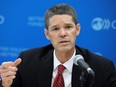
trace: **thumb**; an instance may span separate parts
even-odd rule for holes
[[[15,67],[20,64],[22,60],[20,59],[22,58],[18,58],[18,59],[14,61],[14,65]]]

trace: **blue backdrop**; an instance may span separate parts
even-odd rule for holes
[[[80,47],[86,48],[95,53],[103,56],[113,61],[116,67],[116,19],[116,0],[44,0],[46,1],[40,0],[1,0],[0,3],[0,64],[5,61],[14,61],[22,50],[30,49],[31,48],[40,47],[46,45],[50,43],[46,38],[43,31],[44,31],[44,15],[47,9],[55,4],[64,3],[68,4],[74,7],[78,14],[79,22],[81,25],[81,32],[76,42]]]

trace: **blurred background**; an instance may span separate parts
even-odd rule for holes
[[[101,55],[113,61],[116,67],[116,0],[44,0],[46,1],[40,0],[0,0],[0,65],[2,62],[9,61],[14,61],[17,57],[21,51],[33,48],[44,46],[50,43],[46,38],[44,34],[44,15],[47,9],[54,5],[62,3],[68,4],[70,5],[77,11],[79,23],[81,24],[81,32],[79,36],[77,37],[76,44],[81,47],[83,48],[87,48],[88,49],[94,53]]]

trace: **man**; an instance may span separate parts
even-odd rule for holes
[[[77,17],[76,13],[73,8],[68,5],[64,4],[60,4],[50,8],[47,12],[45,16],[45,22],[46,28],[44,31],[47,38],[47,39],[51,41],[52,45],[51,44],[47,46],[39,48],[29,50],[25,51],[20,54],[18,59],[14,62],[6,62],[2,64],[0,68],[1,82],[1,86],[6,87],[62,87],[60,86],[56,86],[54,85],[58,70],[58,65],[62,65],[66,68],[62,71],[62,74],[61,74],[64,79],[63,87],[82,87],[82,83],[84,83],[80,80],[80,76],[81,76],[83,71],[81,67],[74,64],[73,65],[74,56],[79,54],[83,56],[85,61],[86,61],[93,70],[95,72],[95,76],[92,87],[116,87],[116,73],[115,68],[112,62],[109,60],[97,55],[92,53],[86,49],[81,48],[76,45],[75,44],[76,36],[78,36],[80,31],[80,25],[77,21]],[[87,82],[89,81],[85,81],[83,87],[90,87]]]

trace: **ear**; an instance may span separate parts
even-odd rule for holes
[[[76,35],[78,36],[80,33],[80,26],[79,22],[76,26]]]
[[[48,29],[45,28],[44,31],[44,33],[47,39],[50,40],[49,35]]]

